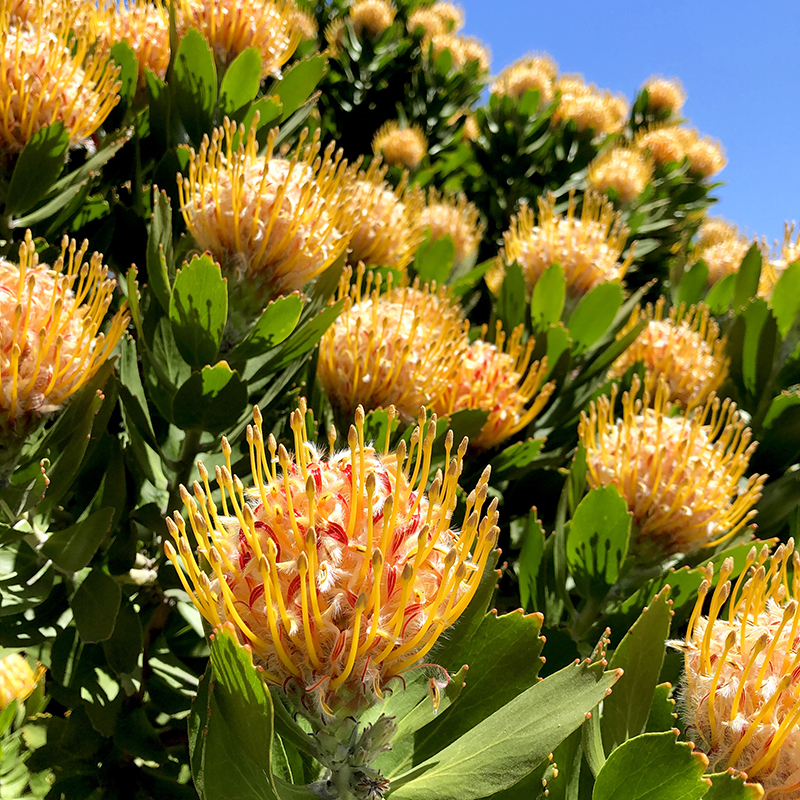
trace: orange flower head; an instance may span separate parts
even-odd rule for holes
[[[697,132],[692,130],[689,134],[686,151],[691,171],[704,178],[713,177],[725,167],[727,162],[722,145],[717,141],[709,137],[701,137]]]
[[[484,73],[489,71],[491,57],[488,49],[481,41],[474,37],[464,37],[448,32],[434,34],[427,40],[423,42],[423,50],[426,54],[430,48],[434,63],[441,53],[448,49],[452,58],[452,68],[458,70],[473,62],[477,62],[480,72]]]
[[[484,340],[487,330],[483,327],[480,338],[472,342],[458,362],[454,377],[445,384],[443,395],[434,406],[437,413],[449,414],[468,409],[488,411],[488,416],[479,436],[471,443],[475,447],[484,450],[493,448],[527,427],[545,406],[555,387],[555,383],[544,384],[547,368],[547,358],[531,363],[531,356],[536,341],[530,337],[523,345],[522,338],[522,325],[515,329],[507,340],[498,321],[495,345]]]
[[[646,81],[643,87],[648,91],[648,106],[653,112],[668,111],[672,114],[679,114],[686,100],[686,94],[679,79],[675,78],[670,79],[654,76]]]
[[[198,152],[191,151],[188,177],[177,176],[181,209],[188,228],[200,248],[209,250],[232,282],[231,290],[237,293],[244,309],[259,310],[270,297],[297,290],[331,266],[347,247],[350,223],[343,201],[346,164],[331,143],[321,155],[318,132],[307,142],[307,130],[302,133],[294,155],[289,159],[273,157],[277,128],[270,132],[265,155],[259,155],[254,123],[247,133],[226,118],[223,127],[214,130],[210,139],[205,137]]]
[[[627,203],[639,196],[652,179],[653,169],[651,161],[635,149],[624,147],[613,147],[595,158],[590,164],[587,179],[591,188],[601,193],[613,188],[622,203]]]
[[[379,129],[375,135],[372,144],[373,153],[380,155],[386,164],[412,170],[419,166],[428,151],[428,142],[421,127],[417,125],[401,128],[397,121],[387,121]]]
[[[61,243],[61,255],[52,267],[39,263],[32,236],[29,230],[19,249],[19,263],[0,260],[0,431],[25,431],[28,425],[41,419],[42,415],[58,410],[75,392],[91,380],[113,351],[129,320],[127,312],[123,309],[114,316],[107,333],[100,333],[100,327],[112,299],[115,283],[102,263],[102,254],[94,253],[88,261],[84,260],[89,245],[86,241],[78,248],[75,241],[64,237]]]
[[[553,116],[554,122],[572,120],[579,131],[591,131],[596,135],[607,135],[621,130],[629,112],[627,100],[621,96],[597,89],[594,85],[586,85],[580,76],[565,76],[556,81],[555,87],[560,93],[559,104]]]
[[[455,33],[463,28],[465,21],[464,11],[461,7],[452,3],[441,0],[427,7],[427,10],[436,15],[443,25],[445,31]]]
[[[590,403],[589,412],[582,412],[578,430],[581,442],[585,448],[588,468],[587,480],[591,487],[616,485],[627,502],[637,528],[637,549],[647,561],[676,553],[691,553],[706,547],[712,547],[737,534],[756,513],[753,507],[760,497],[765,476],[751,476],[743,489],[740,485],[756,443],[750,444],[751,433],[729,400],[722,402],[715,396],[688,416],[670,416],[669,391],[663,381],[659,383],[653,399],[646,390],[641,399],[635,399],[641,385],[636,378],[631,391],[623,394],[621,419],[615,415],[616,386],[612,387],[611,397],[603,396]]]
[[[391,281],[383,294],[379,275],[373,285],[371,273],[364,282],[364,269],[360,268],[353,286],[349,286],[349,275],[344,275],[340,293],[348,298],[343,312],[321,339],[317,373],[334,408],[343,415],[351,415],[359,404],[370,410],[395,406],[403,420],[413,420],[420,406],[431,407],[440,396],[452,375],[453,367],[468,346],[467,334],[468,324],[459,308],[452,304],[444,289],[417,285],[392,287]]]
[[[538,224],[534,224],[534,216],[529,206],[523,206],[518,215],[512,218],[509,230],[503,234],[504,247],[501,251],[501,259],[508,263],[518,262],[531,289],[544,271],[554,263],[559,263],[564,269],[568,291],[575,296],[583,295],[598,284],[607,281],[621,280],[633,259],[632,247],[627,257],[621,259],[627,238],[627,230],[609,202],[596,194],[588,193],[584,196],[580,217],[576,212],[575,196],[571,192],[566,215],[555,213],[555,197],[538,198]],[[494,283],[500,275],[486,280]]]
[[[59,17],[53,14],[46,16],[42,6],[38,6],[36,22],[13,22],[8,14],[0,14],[0,50],[4,67],[0,70],[0,147],[0,160],[13,160],[37,132],[48,125],[61,122],[68,133],[70,147],[86,146],[119,100],[118,70],[107,58],[88,54],[92,39],[80,30],[76,35],[72,29],[75,14]]]
[[[614,363],[609,371],[609,377],[620,378],[634,363],[643,362],[645,370],[644,383],[650,397],[655,396],[657,383],[662,380],[666,383],[668,404],[677,402],[687,411],[706,402],[710,394],[717,391],[728,376],[730,360],[724,355],[725,339],[719,337],[719,328],[706,306],[673,307],[665,319],[664,314],[665,301],[662,295],[654,307],[650,304],[643,310],[634,312],[629,322],[618,335],[622,337],[643,319],[648,323],[634,342]]]
[[[292,0],[189,0],[176,0],[176,19],[179,38],[193,28],[202,33],[220,65],[227,65],[249,47],[255,47],[259,51],[262,62],[262,77],[280,77],[282,67],[291,57],[302,39],[301,29],[297,24],[296,7]]]
[[[19,653],[13,653],[0,660],[0,711],[4,710],[14,701],[22,702],[29,697],[44,674],[45,670],[44,666],[38,666],[36,670],[32,669],[27,659]]]
[[[319,32],[318,23],[312,13],[296,8],[293,12],[293,26],[300,34],[302,40],[313,40],[317,38]]]
[[[511,97],[520,100],[528,90],[535,90],[539,92],[540,106],[551,101],[554,95],[554,83],[557,72],[557,66],[551,57],[547,55],[532,54],[524,57],[502,71],[490,89],[491,93]]]
[[[698,234],[698,244],[694,251],[695,261],[702,259],[707,265],[709,272],[709,284],[713,284],[725,277],[738,271],[743,259],[752,243],[746,236],[742,235],[735,226],[718,218],[710,218],[701,225]]]
[[[667,127],[651,127],[640,132],[636,135],[635,142],[637,148],[651,157],[654,163],[660,167],[675,162],[682,162],[687,155],[687,135],[685,129],[677,126],[669,126]]]
[[[214,627],[231,624],[241,644],[249,647],[267,682],[283,688],[304,712],[331,721],[357,714],[382,699],[388,683],[413,668],[466,609],[474,595],[498,536],[496,502],[487,503],[488,468],[468,497],[462,525],[455,531],[449,526],[457,501],[457,483],[467,445],[466,438],[454,454],[452,433],[446,441],[445,471],[438,471],[427,491],[436,425],[422,414],[409,446],[390,453],[388,441],[377,446],[365,441],[363,408],[358,408],[347,438],[347,450],[325,453],[307,438],[305,402],[291,415],[294,455],[270,435],[265,443],[260,413],[254,408],[255,424],[247,429],[253,487],[246,489],[232,471],[229,444],[222,439],[226,465],[215,470],[221,493],[221,509],[212,502],[207,470],[199,464],[202,485],[195,481],[192,493],[181,488],[188,524],[178,511],[166,522],[175,544],[165,544],[166,553],[200,613]]]
[[[420,192],[408,190],[405,177],[396,189],[384,180],[388,167],[375,157],[367,170],[359,170],[360,162],[351,168],[346,203],[351,222],[348,260],[354,264],[361,262],[368,266],[387,266],[401,270],[409,264],[424,235],[418,220],[422,199]]]
[[[476,206],[468,201],[463,193],[454,196],[442,194],[432,187],[428,190],[427,205],[420,210],[418,221],[423,230],[429,231],[432,242],[447,235],[451,237],[455,248],[454,264],[459,264],[467,258],[476,256],[486,226],[480,219],[480,215]]]
[[[747,773],[748,780],[761,785],[764,800],[789,800],[800,797],[800,637],[800,555],[795,551],[793,538],[771,553],[765,544],[759,554],[754,546],[747,557],[745,569],[733,585],[729,579],[735,569],[732,557],[723,561],[715,590],[711,591],[714,574],[713,563],[708,563],[685,639],[668,643],[684,654],[684,673],[681,680],[680,705],[688,737],[708,756],[708,772],[714,773],[732,769]],[[708,617],[701,614],[710,594]]]
[[[352,26],[357,36],[361,36],[365,33],[370,38],[377,38],[389,28],[393,22],[396,14],[396,10],[393,4],[387,0],[358,0],[351,6],[349,14]]]

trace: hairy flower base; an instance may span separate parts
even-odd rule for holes
[[[617,485],[627,503],[638,529],[637,548],[644,559],[675,553],[690,553],[702,548],[716,545],[739,532],[755,514],[753,507],[760,496],[765,476],[751,476],[744,489],[738,488],[756,444],[750,444],[751,434],[731,403],[714,398],[688,416],[669,417],[668,391],[663,381],[659,383],[652,404],[648,391],[636,400],[640,385],[637,378],[631,391],[622,397],[623,414],[619,419],[615,416],[616,386],[609,397],[603,396],[590,404],[589,413],[582,412],[578,430],[581,442],[586,449],[589,486]]]
[[[254,486],[247,491],[231,471],[230,445],[223,439],[226,467],[217,467],[216,476],[222,495],[221,515],[213,502],[206,469],[199,465],[203,486],[196,482],[191,493],[181,490],[190,527],[178,512],[166,522],[178,549],[167,543],[165,549],[192,600],[213,627],[232,622],[242,643],[248,643],[267,680],[282,687],[308,711],[342,719],[380,700],[388,681],[409,671],[432,648],[440,634],[458,618],[472,600],[497,537],[496,499],[486,507],[488,468],[468,498],[461,530],[449,530],[457,499],[457,483],[468,441],[463,441],[454,456],[452,433],[445,444],[445,471],[438,471],[427,493],[436,423],[422,417],[407,449],[403,441],[396,453],[388,453],[388,440],[380,451],[364,440],[364,411],[358,408],[346,450],[326,456],[306,438],[306,409],[303,403],[291,418],[295,452],[293,457],[270,436],[264,443],[259,410],[247,432]]]
[[[681,682],[680,702],[687,735],[708,756],[710,773],[732,768],[746,773],[750,780],[762,784],[765,800],[797,800],[800,796],[800,602],[800,558],[791,539],[771,554],[766,544],[758,555],[755,546],[751,549],[744,569],[733,587],[729,579],[735,566],[732,557],[723,562],[707,616],[701,616],[713,580],[713,565],[709,562],[685,639],[668,643],[684,653],[685,672]],[[793,578],[789,578],[789,565],[793,565]],[[727,613],[721,611],[728,600]]]

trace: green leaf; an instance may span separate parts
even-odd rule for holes
[[[762,264],[762,256],[757,244],[753,243],[746,254],[735,276],[733,296],[733,306],[736,311],[744,306],[748,301],[757,296]]]
[[[231,117],[238,111],[255,99],[261,84],[261,72],[262,66],[260,54],[256,47],[249,47],[238,55],[227,68],[221,82],[220,89],[219,107],[222,114]]]
[[[169,305],[169,314],[176,346],[187,363],[196,368],[213,363],[216,359],[227,320],[228,301],[227,294],[227,282],[222,276],[220,267],[213,260],[209,254],[195,257],[177,272]]]
[[[43,603],[47,598],[53,587],[53,569],[44,566],[42,560],[25,541],[4,545],[0,548],[0,616],[4,617],[26,611]]]
[[[64,166],[69,145],[69,135],[62,122],[58,121],[42,128],[33,135],[20,154],[11,177],[6,200],[5,213],[25,213],[49,193]]]
[[[450,285],[450,290],[454,297],[461,297],[473,288],[495,263],[494,259],[489,259],[476,266],[466,273],[456,278]]]
[[[71,601],[75,622],[82,640],[86,643],[100,642],[109,639],[113,633],[121,600],[121,590],[116,581],[100,569],[94,568],[81,584]]]
[[[520,591],[520,601],[523,608],[533,608],[538,596],[538,590],[537,586],[539,571],[545,548],[545,534],[534,507],[529,513],[520,554],[517,564],[517,568]]]
[[[154,188],[154,207],[148,233],[146,261],[148,284],[156,296],[159,303],[165,312],[169,313],[170,307],[171,286],[170,277],[174,277],[173,266],[172,210],[167,193]]]
[[[713,315],[720,316],[729,310],[733,301],[736,276],[732,274],[726,276],[722,279],[714,284],[705,298],[705,302]]]
[[[212,51],[202,35],[197,30],[191,29],[181,39],[173,65],[172,97],[187,132],[195,145],[199,146],[203,136],[211,130],[217,98],[217,80],[215,63]]]
[[[690,269],[683,273],[678,289],[678,293],[677,300],[678,304],[685,303],[687,306],[696,304],[701,300],[709,279],[709,271],[707,266],[704,261],[700,260],[692,265]]]
[[[110,47],[110,55],[116,65],[120,68],[119,79],[121,85],[119,91],[120,105],[123,109],[128,106],[136,90],[139,70],[139,63],[133,49],[127,41],[119,41]]]
[[[800,309],[800,261],[796,261],[788,266],[781,275],[773,291],[770,301],[771,308],[777,322],[781,338],[785,338],[795,320]]]
[[[511,445],[498,454],[492,461],[492,477],[495,482],[503,480],[518,479],[528,473],[535,465],[535,461],[545,443],[546,439],[530,439]]]
[[[730,772],[707,774],[706,777],[712,784],[707,793],[703,796],[703,800],[760,800],[764,795],[764,790],[760,784],[752,783],[747,783],[743,775]]]
[[[143,645],[143,629],[141,620],[132,603],[127,601],[121,604],[112,636],[101,644],[108,664],[118,675],[133,673],[138,664]]]
[[[706,762],[702,755],[694,752],[691,744],[676,741],[676,732],[671,731],[663,733],[646,733],[626,742],[610,754],[596,780],[591,800],[696,800],[705,795],[709,787],[702,777]]]
[[[197,429],[219,434],[234,424],[244,411],[248,399],[246,384],[242,382],[237,372],[233,371],[224,360],[211,367],[206,365],[200,372],[193,372],[183,385],[179,388],[173,400],[173,420],[176,425],[184,429]]]
[[[429,760],[415,766],[409,772],[393,781],[392,800],[476,800],[508,788],[535,769],[563,740],[584,722],[586,713],[598,706],[618,676],[613,673],[603,673],[601,665],[582,662],[567,667],[528,689]]]
[[[675,712],[675,701],[672,697],[672,684],[667,682],[656,686],[648,716],[646,727],[646,732],[661,732],[671,730],[676,727],[677,719]]]
[[[580,301],[570,317],[567,327],[569,334],[573,341],[573,352],[580,353],[587,349],[599,339],[607,330],[612,323],[623,301],[624,295],[621,285],[617,282],[606,282],[598,285],[588,292]]]
[[[769,380],[779,342],[777,324],[765,301],[759,298],[747,303],[746,307],[737,315],[728,337],[727,352],[731,359],[731,378],[758,403]]]
[[[575,581],[576,587],[584,598],[591,597],[602,600],[619,578],[620,571],[628,552],[631,527],[631,516],[625,501],[614,487],[598,487],[590,491],[579,504],[569,526],[566,547],[567,566]]]
[[[562,311],[564,307],[566,292],[566,282],[564,270],[558,263],[550,265],[543,273],[534,286],[531,303],[531,319],[534,332],[544,330],[560,321]]]
[[[282,105],[282,111],[279,121],[283,122],[302,105],[307,101],[327,70],[327,59],[322,55],[318,54],[313,56],[303,58],[286,71],[282,78],[276,85],[271,95],[277,98]]]
[[[233,352],[230,357],[231,361],[246,360],[252,357],[260,355],[277,346],[287,339],[295,329],[299,320],[303,307],[303,301],[300,293],[294,293],[279,298],[269,303],[249,335]]]
[[[422,283],[429,283],[434,281],[439,285],[443,285],[452,271],[455,254],[455,247],[451,236],[446,236],[432,240],[428,236],[418,249],[411,266]]]
[[[645,730],[665,654],[664,643],[669,636],[671,617],[671,604],[669,600],[669,588],[665,587],[644,610],[642,614],[617,647],[609,664],[610,669],[622,668],[624,673],[611,696],[603,703],[602,730],[605,753],[609,754],[623,742],[640,734]]]
[[[51,534],[41,548],[41,552],[61,568],[69,572],[75,572],[87,566],[100,545],[108,535],[115,510],[114,508],[103,508],[91,514],[83,521]]]
[[[524,321],[527,289],[525,279],[520,265],[515,262],[507,266],[503,282],[497,302],[497,314],[503,325],[505,331],[510,332],[518,325]]]

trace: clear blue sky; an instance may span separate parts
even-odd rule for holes
[[[587,81],[633,98],[637,88],[652,74],[680,78],[688,95],[683,115],[701,132],[722,141],[729,164],[718,176],[726,184],[715,191],[720,201],[711,211],[732,221],[751,234],[768,237],[769,241],[782,237],[784,220],[800,220],[800,2],[796,0],[766,0],[761,3],[712,0],[668,0],[664,2],[543,2],[539,0],[458,0],[466,13],[465,34],[478,36],[491,48],[493,74],[529,51],[547,51],[558,63],[561,72],[581,72]]]

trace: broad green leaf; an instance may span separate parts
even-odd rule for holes
[[[671,730],[677,726],[677,718],[675,712],[676,703],[672,696],[672,683],[663,683],[656,686],[648,716],[646,727],[646,732],[662,732]]]
[[[99,642],[109,639],[113,633],[121,600],[121,590],[116,581],[102,570],[95,567],[81,584],[71,601],[71,605],[79,633],[83,642],[88,643]]]
[[[64,166],[69,145],[69,135],[62,122],[58,121],[39,129],[27,143],[18,158],[11,177],[6,198],[5,213],[24,214],[49,193]]]
[[[101,644],[109,666],[118,674],[133,673],[138,666],[139,658],[143,645],[143,629],[140,617],[131,602],[126,601],[121,604],[112,636]]]
[[[283,122],[302,105],[306,102],[325,73],[327,66],[327,60],[322,54],[303,58],[286,71],[281,80],[276,83],[273,94],[282,105],[282,112],[279,121]]]
[[[497,302],[497,313],[505,331],[510,333],[516,326],[524,321],[526,303],[525,299],[527,290],[526,283],[522,270],[518,264],[515,262],[507,266],[503,282]]]
[[[233,371],[226,362],[222,361],[212,367],[207,365],[199,372],[194,372],[178,390],[173,400],[173,419],[176,425],[184,429],[196,429],[208,431],[215,434],[221,433],[233,425],[244,411],[248,399],[246,384],[242,382],[237,372]]]
[[[202,35],[196,29],[191,29],[182,37],[173,63],[172,90],[172,98],[186,130],[195,146],[200,146],[203,135],[211,131],[217,98],[217,76],[213,53]]]
[[[215,362],[227,320],[227,282],[222,276],[220,268],[209,254],[195,257],[177,272],[169,305],[169,313],[176,345],[186,362],[196,368]]]
[[[0,546],[0,617],[4,617],[4,626],[8,616],[27,611],[43,603],[47,598],[53,587],[53,569],[45,566],[41,557],[24,541]]]
[[[545,535],[541,523],[537,517],[535,508],[529,512],[520,554],[517,565],[520,593],[520,601],[524,609],[534,607],[538,594],[538,589],[537,585],[540,566],[544,555],[545,543]]]
[[[623,742],[640,734],[645,730],[665,653],[664,643],[668,639],[671,619],[671,604],[669,600],[669,588],[664,588],[644,610],[639,618],[617,647],[609,664],[610,669],[622,668],[625,673],[617,684],[611,696],[604,702],[602,720],[602,734],[605,753],[609,754]]]
[[[83,521],[51,534],[41,548],[41,552],[63,570],[75,572],[87,566],[100,545],[108,535],[115,510],[114,508],[103,508],[91,514]]]
[[[730,772],[708,774],[706,777],[712,782],[707,794],[703,795],[703,800],[760,800],[764,795],[764,788],[758,783],[747,783],[744,777],[740,774],[734,774]]]
[[[531,687],[430,759],[415,766],[407,773],[392,782],[394,800],[477,800],[510,787],[534,770],[570,734],[584,722],[586,714],[599,704],[618,677],[615,673],[603,673],[601,665],[582,662],[569,666]]]
[[[569,525],[566,547],[567,566],[575,581],[577,589],[584,598],[592,597],[599,600],[603,599],[619,577],[620,571],[628,552],[631,527],[631,516],[625,501],[614,487],[598,487],[590,491],[579,504]]]
[[[555,263],[546,269],[536,282],[533,290],[531,304],[531,319],[534,332],[544,330],[559,322],[564,307],[566,292],[566,281],[564,271],[559,264]]]
[[[110,48],[110,55],[120,70],[118,79],[121,85],[119,91],[120,105],[123,109],[128,106],[136,90],[139,70],[139,63],[133,49],[127,41],[119,41]]]
[[[568,332],[573,341],[573,350],[577,353],[583,352],[598,340],[608,329],[613,322],[624,298],[622,287],[618,282],[606,282],[600,284],[592,289],[582,298],[571,315],[567,325]]]
[[[781,275],[773,291],[769,302],[776,320],[781,338],[785,338],[795,320],[800,309],[800,260],[788,265]]]
[[[249,105],[246,111],[239,121],[243,126],[245,131],[249,131],[255,119],[257,113],[259,117],[258,130],[268,127],[277,122],[280,116],[282,108],[280,101],[276,98],[272,98],[262,97]],[[238,134],[234,138],[236,143],[238,143]]]
[[[764,299],[759,298],[748,303],[744,309],[740,311],[728,335],[727,353],[730,357],[731,378],[738,384],[758,403],[771,374],[774,359],[779,345],[777,324]]]
[[[441,238],[433,240],[428,237],[418,248],[411,266],[417,275],[423,283],[435,282],[439,285],[443,285],[452,271],[455,254],[455,247],[451,237],[447,235]]]
[[[450,286],[450,290],[454,297],[461,297],[473,288],[478,282],[489,270],[495,262],[493,258],[483,262],[464,274],[455,279]]]
[[[220,87],[219,100],[219,106],[222,114],[231,117],[238,111],[255,99],[261,84],[261,74],[262,64],[259,52],[256,47],[249,47],[238,55],[228,67],[223,76]]]
[[[762,256],[757,244],[753,243],[744,258],[738,270],[735,274],[733,301],[734,310],[738,310],[747,304],[749,300],[755,298],[757,294],[762,265]]]
[[[798,453],[800,449],[800,393],[793,392],[780,394],[772,400],[759,435],[759,446],[756,456],[760,471],[765,470],[772,475],[781,474],[798,460]]]
[[[168,195],[163,191],[159,191],[155,187],[154,192],[154,205],[148,235],[146,262],[147,272],[147,281],[164,311],[170,313],[171,277],[174,277],[173,268],[172,212]]]
[[[254,327],[242,344],[237,347],[231,355],[231,361],[245,360],[251,357],[261,355],[285,341],[295,329],[299,320],[303,307],[303,301],[300,293],[294,293],[279,298],[269,303]]]
[[[709,275],[709,271],[707,266],[704,261],[700,260],[694,264],[682,275],[678,289],[678,293],[677,300],[678,304],[685,303],[687,306],[697,304],[702,298],[708,283]]]
[[[492,461],[492,477],[495,482],[512,479],[518,479],[534,468],[534,463],[545,443],[545,439],[529,439],[514,444],[501,451]]]
[[[714,284],[708,293],[704,301],[708,306],[712,314],[718,316],[727,312],[730,308],[733,301],[736,276],[732,274],[726,276]]]
[[[706,761],[702,755],[694,752],[691,744],[676,741],[676,732],[671,731],[663,733],[647,733],[627,741],[610,754],[596,780],[591,800],[687,800],[697,800],[708,792],[709,784],[703,778]]]

